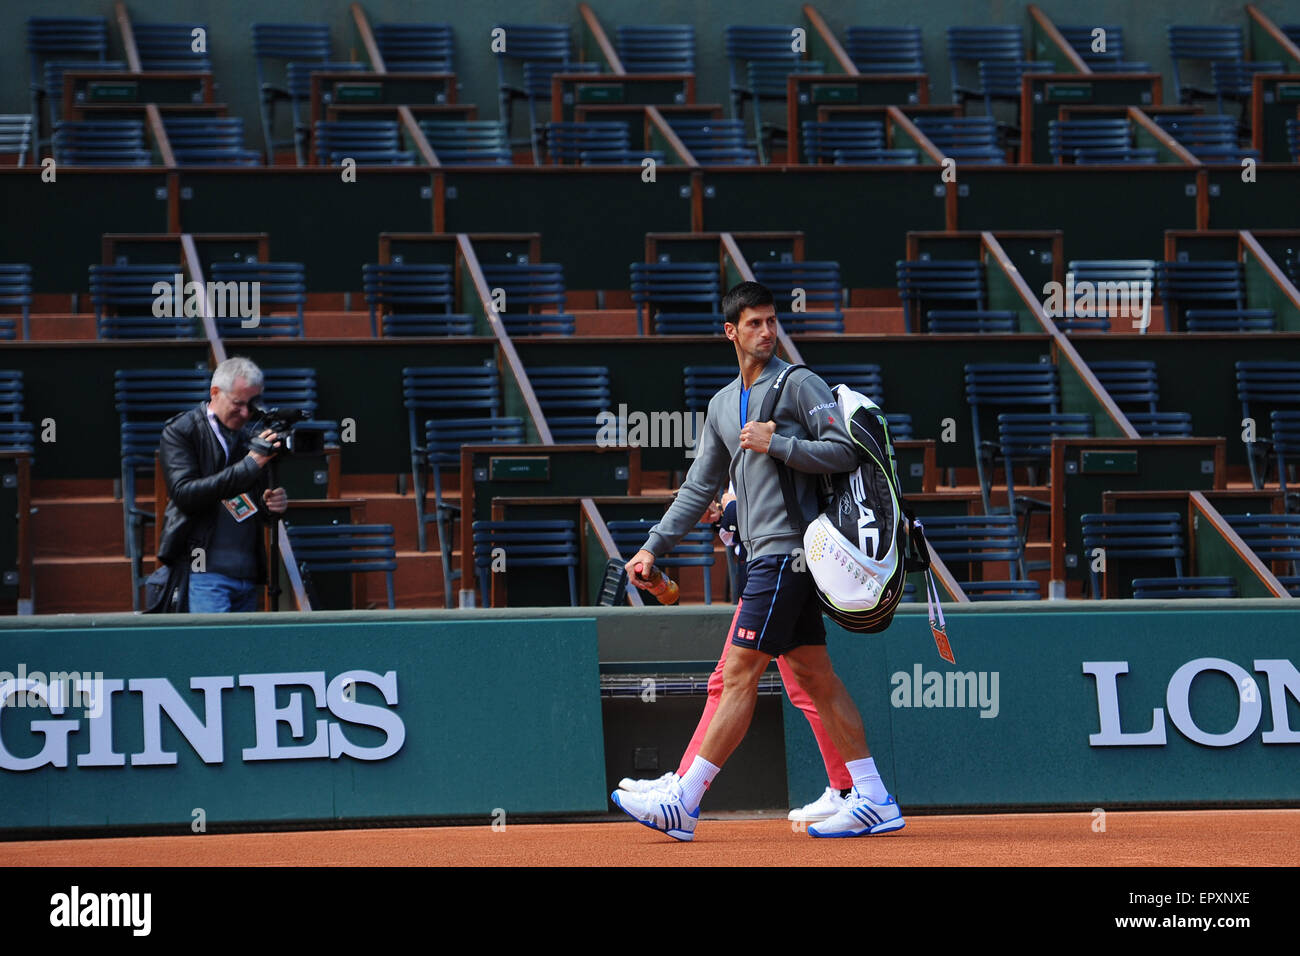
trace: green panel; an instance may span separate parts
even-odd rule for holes
[[[1062,403],[1061,408],[1064,413],[1079,413],[1092,414],[1094,433],[1099,438],[1118,437],[1123,434],[1122,430],[1106,411],[1103,405],[1086,385],[1077,369],[1062,357],[1058,364]]]
[[[40,168],[0,168],[0,206],[10,227],[0,231],[0,262],[32,264],[35,293],[88,292],[88,266],[102,262],[101,236],[111,232],[165,232],[167,228],[167,178],[162,171],[114,170],[110,172],[77,170],[64,165],[57,167],[55,182],[42,182]],[[82,308],[89,311],[89,298],[84,296]],[[28,224],[26,228],[13,228],[13,224]]]
[[[33,460],[32,479],[115,479],[120,477],[120,425],[114,402],[114,372],[119,369],[176,368],[209,368],[207,343],[195,341],[154,344],[91,342],[80,344],[11,343],[6,346],[4,366],[24,371],[25,419],[36,425],[38,439]],[[53,419],[55,441],[40,441],[47,419]]]
[[[438,622],[346,617],[333,623],[281,622],[250,616],[216,625],[192,619],[185,626],[15,630],[5,633],[0,668],[14,675],[21,661],[27,670],[101,672],[105,679],[163,678],[202,719],[204,694],[190,688],[191,678],[220,677],[231,686],[220,692],[221,762],[205,763],[168,718],[161,718],[163,748],[178,755],[172,766],[85,767],[76,758],[89,749],[88,715],[70,708],[61,719],[79,724],[68,738],[68,767],[47,766],[23,772],[0,770],[0,794],[6,829],[189,824],[194,808],[203,808],[209,825],[306,820],[320,821],[448,815],[490,819],[498,807],[512,814],[592,812],[606,809],[596,625],[590,618]],[[401,749],[379,761],[348,755],[299,759],[246,760],[243,751],[255,745],[256,711],[281,748],[304,747],[342,735],[355,747],[380,748],[402,732]],[[127,690],[110,697],[113,744],[122,755],[143,752],[143,694]],[[322,686],[349,671],[371,671],[353,676],[356,708],[348,712],[347,691],[340,683],[331,704],[291,678],[257,704],[246,674],[318,674]],[[45,708],[3,710],[3,742],[10,753],[24,757],[37,753],[42,743],[29,722],[50,717]],[[394,673],[396,697],[387,702],[372,681]],[[272,725],[274,706],[284,707],[288,717]],[[389,728],[368,726],[381,714]],[[291,737],[294,721],[305,733]]]
[[[1030,310],[1010,279],[992,259],[987,259],[985,265],[988,300],[987,307],[991,310],[1004,310],[1017,312],[1019,331],[1029,333],[1043,333],[1044,329]]]
[[[79,104],[127,103],[188,104],[202,102],[202,74],[194,74],[183,77],[168,77],[152,76],[146,73],[136,75],[130,79],[115,79],[111,80],[68,77],[73,82],[65,82],[65,95],[72,95]]]
[[[1294,301],[1262,266],[1257,258],[1249,250],[1245,250],[1243,258],[1248,304],[1251,309],[1268,308],[1274,311],[1276,318],[1277,331],[1300,332],[1300,306]]]
[[[861,709],[868,742],[884,780],[903,808],[1060,806],[1087,809],[1138,804],[1292,802],[1300,797],[1300,779],[1293,771],[1294,745],[1262,742],[1280,708],[1293,733],[1300,723],[1294,682],[1289,690],[1254,667],[1257,660],[1295,660],[1295,613],[1271,602],[1198,601],[1100,607],[949,610],[946,621],[958,665],[946,665],[936,654],[924,618],[907,607],[882,636],[851,635],[829,624],[828,645],[835,668]],[[1193,742],[1174,724],[1170,680],[1180,667],[1201,658],[1225,659],[1247,674],[1257,687],[1254,703],[1242,705],[1232,676],[1203,671],[1191,681],[1186,702],[1193,722],[1204,733],[1225,734],[1235,725],[1240,707],[1258,707],[1253,729],[1241,743],[1226,748]],[[784,705],[790,805],[800,804],[825,787],[825,772],[806,721],[788,702]],[[1126,672],[1114,677],[1121,731],[1132,734],[1163,726],[1165,743],[1147,746],[1091,746],[1089,737],[1100,732],[1098,677],[1084,671],[1085,662],[1127,662]],[[986,706],[963,706],[947,694],[948,675],[972,674],[978,692],[982,675]],[[937,681],[943,686],[942,706],[926,706],[920,690]]]
[[[1211,187],[1210,212],[1210,229],[1295,229],[1300,221],[1300,164],[1256,166],[1256,182],[1242,182],[1241,167],[1211,167],[1209,173]]]
[[[1114,449],[1137,450],[1138,470],[1135,474],[1107,472],[1084,474],[1079,466],[1080,448],[1068,444],[1065,450],[1064,499],[1064,548],[1067,579],[1088,580],[1089,560],[1083,549],[1081,519],[1084,514],[1103,512],[1103,494],[1108,491],[1209,490],[1214,484],[1213,466],[1214,449],[1212,444],[1143,446],[1139,440],[1115,439]],[[1164,561],[1149,575],[1138,573],[1126,574],[1121,585],[1126,591],[1129,578],[1142,576],[1170,576],[1173,572],[1172,561]],[[1134,505],[1129,501],[1130,510],[1146,510],[1146,504]]]
[[[1034,61],[1045,61],[1053,63],[1053,72],[1060,73],[1073,73],[1077,72],[1072,62],[1066,54],[1041,28],[1037,20],[1030,16],[1029,24],[1030,48],[1033,54],[1027,58]]]
[[[1134,167],[1117,176],[1113,170],[1086,167],[1000,168],[983,167],[959,170],[959,181],[967,191],[959,201],[959,225],[962,230],[1064,230],[1064,255],[1066,260],[1086,258],[1162,258],[1165,229],[1195,229],[1196,199],[1186,189],[1195,186],[1196,176],[1189,168]]]
[[[1156,150],[1157,163],[1166,164],[1184,165],[1184,160],[1169,146],[1165,140],[1157,137],[1144,126],[1130,122],[1130,126],[1133,130],[1134,144],[1136,148],[1152,148]]]
[[[543,482],[515,476],[493,477],[490,463],[501,451],[477,451],[473,453],[474,507],[474,520],[490,520],[492,499],[502,497],[546,497],[615,496],[628,494],[629,451],[618,448],[596,448],[560,451],[539,446],[513,455],[545,456],[548,460],[549,479]]]
[[[379,232],[431,232],[433,224],[431,174],[411,169],[358,167],[355,182],[344,182],[339,169],[313,168],[274,170],[188,170],[181,174],[181,189],[190,191],[181,203],[181,221],[186,232],[268,232],[273,261],[304,262],[307,288],[313,293],[360,291],[362,265],[377,262]]]
[[[1236,580],[1240,596],[1244,598],[1257,597],[1270,598],[1275,596],[1265,585],[1252,568],[1229,543],[1221,531],[1199,513],[1194,513],[1193,518],[1196,547],[1196,566],[1190,573],[1202,576],[1230,576]]]
[[[339,78],[325,81],[321,83],[323,105],[354,105],[377,104],[417,106],[440,105],[447,103],[448,82],[441,79],[419,79],[398,73],[381,76],[367,76],[363,78]]]
[[[659,167],[655,183],[642,182],[640,166],[617,170],[576,169],[569,167],[515,168],[502,175],[500,169],[449,169],[445,174],[448,196],[446,207],[447,232],[541,232],[543,261],[564,263],[566,285],[572,289],[627,289],[630,263],[644,260],[644,233],[657,231],[674,232],[690,230],[689,176],[684,167],[680,171]],[[684,199],[679,192],[688,189]]]
[[[850,288],[893,288],[896,284],[895,262],[906,255],[905,234],[911,230],[941,230],[944,226],[944,197],[933,194],[938,181],[934,168],[915,167],[868,170],[833,167],[822,169],[809,168],[708,170],[705,174],[704,226],[707,231],[802,231],[806,234],[805,259],[840,261],[842,282]]]
[[[602,75],[598,77],[586,77],[580,80],[567,80],[562,82],[562,120],[573,121],[575,105],[633,104],[652,105],[678,105],[686,103],[686,84],[684,80],[647,80],[632,78],[625,81],[613,75]]]
[[[1057,117],[1061,105],[1155,105],[1151,80],[1120,79],[1095,73],[1086,83],[1091,89],[1083,90],[1084,84],[1066,83],[1031,75],[1030,86],[1033,146],[1032,155],[1034,163],[1052,164],[1049,131],[1049,122]],[[1064,72],[1074,73],[1073,68]],[[1133,41],[1126,37],[1129,44]]]
[[[912,137],[905,127],[898,125],[893,125],[890,146],[895,149],[911,149],[916,151],[919,164],[923,166],[934,166],[938,165],[928,152],[923,148],[918,140]]]
[[[925,449],[919,446],[900,446],[896,444],[895,447],[897,472],[903,495],[923,492],[924,485]]]
[[[263,367],[305,367],[317,370],[318,419],[336,421],[353,418],[356,428],[356,441],[341,443],[341,469],[344,474],[409,473],[410,467],[408,416],[402,397],[402,368],[426,366],[470,366],[494,363],[495,341],[479,339],[407,339],[399,340],[360,340],[341,342],[315,342],[299,340],[241,341],[238,351]]]
[[[1035,237],[1022,237],[994,234],[1009,259],[1019,272],[1032,292],[1043,298],[1042,291],[1048,282],[1053,280],[1054,272],[1052,238],[1043,236]],[[1006,308],[1023,309],[1023,303]],[[1036,321],[1030,331],[1040,331]]]
[[[1289,50],[1280,43],[1253,17],[1247,17],[1247,27],[1249,34],[1249,48],[1252,53],[1251,60],[1274,60],[1281,61],[1286,72],[1300,72],[1300,61],[1290,55]],[[1288,20],[1284,15],[1273,20],[1278,24],[1294,22],[1294,17]]]
[[[1108,473],[1125,474],[1134,474],[1138,472],[1138,456],[1136,451],[1098,451],[1082,450],[1080,457],[1079,473],[1088,475]]]

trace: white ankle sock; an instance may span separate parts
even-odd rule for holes
[[[683,793],[682,800],[688,813],[694,813],[699,807],[704,793],[720,769],[698,755],[694,759],[686,774],[681,779],[681,785]]]
[[[874,758],[869,758],[846,762],[845,766],[852,777],[855,789],[861,794],[869,798],[873,803],[882,804],[888,799],[889,794],[876,768]]]

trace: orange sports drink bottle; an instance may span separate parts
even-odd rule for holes
[[[675,605],[679,598],[679,586],[673,581],[660,569],[656,567],[651,570],[657,576],[651,579],[651,583],[646,589],[663,605]],[[637,565],[637,571],[641,574],[641,566]]]

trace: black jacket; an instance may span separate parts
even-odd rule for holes
[[[234,441],[234,464],[225,467],[225,454],[207,419],[205,404],[173,417],[165,425],[160,442],[160,461],[168,495],[164,524],[158,551],[159,559],[169,565],[180,558],[189,563],[193,547],[209,548],[221,501],[248,491],[259,508],[258,520],[264,521],[269,517],[261,494],[269,485],[269,474],[248,456],[248,437],[243,431],[237,432]],[[258,581],[266,581],[266,552],[259,542],[257,549]]]

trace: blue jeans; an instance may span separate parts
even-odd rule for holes
[[[189,592],[189,613],[218,613],[254,611],[258,610],[259,585],[255,582],[238,579],[214,572],[190,573]]]

